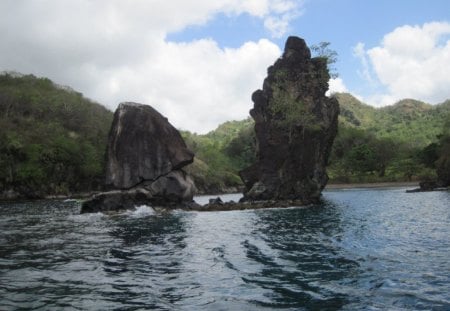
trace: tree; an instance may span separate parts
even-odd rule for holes
[[[447,116],[442,135],[439,138],[439,142],[438,159],[436,162],[436,166],[438,178],[440,183],[444,186],[450,186],[450,112]]]
[[[338,77],[337,69],[334,66],[338,59],[338,55],[336,51],[330,48],[331,43],[329,42],[324,42],[322,41],[321,43],[315,44],[310,47],[312,51],[314,56],[317,57],[325,58],[327,60],[327,64],[330,74],[330,76],[334,79]]]
[[[375,154],[376,165],[379,177],[384,177],[386,172],[387,167],[391,161],[395,157],[396,151],[396,146],[395,142],[391,139],[384,138],[382,139],[377,139],[372,142],[373,147]]]
[[[356,145],[349,151],[347,156],[345,160],[345,165],[348,171],[355,173],[363,173],[372,172],[377,170],[377,163],[376,154],[373,148],[367,143]]]

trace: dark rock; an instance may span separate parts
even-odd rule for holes
[[[285,208],[298,206],[306,204],[302,201],[296,200],[272,200],[250,201],[245,201],[237,203],[233,201],[227,202],[214,202],[215,198],[206,205],[197,205],[190,208],[191,210],[200,211],[223,211],[246,210],[250,210],[270,208]]]
[[[289,37],[286,43],[284,54],[268,70],[268,75],[264,82],[262,90],[258,90],[251,95],[255,107],[249,112],[255,121],[255,129],[257,141],[257,163],[239,173],[245,185],[244,201],[265,200],[297,200],[305,204],[318,201],[322,191],[328,181],[328,177],[325,169],[334,139],[337,133],[339,106],[336,98],[329,98],[325,96],[328,86],[329,75],[325,58],[311,58],[310,51],[303,39],[296,37]]]
[[[109,212],[135,208],[137,206],[148,204],[152,198],[151,194],[149,191],[142,188],[127,190],[117,190],[106,192],[100,193],[93,196],[90,200],[83,202],[81,212],[82,213]]]
[[[194,155],[187,147],[179,132],[160,114],[150,106],[133,103],[121,103],[115,113],[113,124],[109,135],[107,159],[106,178],[107,185],[115,190],[98,194],[82,204],[81,213],[96,212],[107,212],[133,208],[140,205],[147,205],[174,208],[194,208],[193,197],[195,193],[195,186],[193,180],[181,169],[186,165],[192,163]]]
[[[437,180],[429,180],[427,181],[423,181],[419,183],[419,188],[412,189],[410,190],[406,190],[407,193],[423,192],[436,191],[447,191],[449,190],[448,186],[443,184],[440,180],[436,181]]]
[[[209,199],[209,204],[216,204],[221,205],[219,204],[224,204],[224,203],[220,197],[215,198]]]
[[[437,165],[436,169],[437,177],[438,178],[437,182],[440,187],[450,187],[450,158],[448,154],[441,155],[440,159],[437,161]]]
[[[193,180],[184,171],[180,170],[176,170],[158,178],[155,182],[147,181],[141,186],[149,190],[153,197],[153,203],[164,205],[165,202],[174,203],[188,202],[192,200],[195,193],[195,186]]]
[[[179,169],[193,162],[194,155],[187,147],[179,132],[158,112],[150,106],[134,103],[121,103],[115,113],[112,127],[109,133],[106,173],[106,184],[118,189],[128,189],[146,180],[154,180],[174,170]]]
[[[193,201],[193,193],[189,192],[193,189],[193,184],[190,177],[181,172],[172,172],[167,176],[161,177],[158,184],[147,182],[137,187],[127,190],[115,190],[94,195],[90,200],[83,202],[82,206],[81,213],[112,212],[123,210],[128,210],[143,205],[150,205],[153,207],[192,209],[198,209],[200,206]],[[162,187],[162,185],[167,185],[167,187]],[[184,196],[180,193],[184,191]]]
[[[435,181],[423,181],[419,183],[420,189],[423,191],[432,191],[434,189],[439,187],[438,183]]]
[[[0,200],[5,200],[7,201],[12,200],[17,200],[22,197],[21,196],[20,193],[16,192],[14,189],[7,189],[9,190],[5,190],[1,193],[0,194]]]

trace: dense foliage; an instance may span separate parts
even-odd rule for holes
[[[446,116],[443,129],[442,134],[438,135],[438,140],[430,144],[421,150],[418,155],[421,163],[427,167],[436,170],[437,176],[437,186],[450,186],[450,113],[447,113]]]
[[[104,107],[85,98],[79,93],[74,91],[67,87],[60,86],[45,78],[37,78],[31,75],[22,75],[14,73],[2,73],[0,79],[0,189],[4,191],[12,191],[20,193],[22,197],[41,197],[48,194],[66,194],[71,192],[90,191],[101,186],[107,137],[112,118],[112,113]]]
[[[188,132],[182,132],[182,135],[190,149],[193,150],[196,155],[194,162],[188,169],[189,172],[193,177],[197,187],[200,192],[211,193],[217,193],[234,189],[242,185],[238,172],[244,168],[252,164],[255,160],[255,137],[253,127],[253,121],[249,118],[242,121],[232,121],[226,122],[213,131],[205,135],[199,135]]]
[[[434,162],[437,172],[438,177],[438,181],[441,186],[450,186],[450,113],[448,113],[445,122],[443,130],[442,135],[439,136],[439,140],[436,144],[435,153],[436,151],[436,161]]]
[[[362,103],[357,99],[349,94],[342,93],[335,95],[340,103],[341,109],[339,133],[335,141],[329,171],[332,180],[340,182],[365,182],[388,181],[400,181],[418,179],[429,179],[435,177],[435,164],[437,157],[431,149],[435,148],[450,112],[450,101],[434,106],[411,99],[402,100],[393,105],[377,109]]]

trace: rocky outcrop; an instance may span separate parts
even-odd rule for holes
[[[121,103],[115,113],[112,126],[110,131],[108,143],[106,173],[106,183],[111,191],[98,194],[89,200],[83,203],[81,213],[88,212],[111,211],[132,208],[136,206],[145,204],[166,207],[185,207],[191,204],[195,190],[194,182],[181,168],[193,162],[194,155],[187,147],[179,132],[158,112],[150,106],[134,103]]]
[[[146,180],[154,180],[171,172],[192,163],[194,155],[187,147],[179,132],[159,112],[147,105],[132,103],[121,103],[115,113],[113,123],[109,135],[108,144],[106,174],[106,184],[118,189],[128,189]]]
[[[255,129],[257,141],[257,163],[239,173],[246,187],[244,195],[244,201],[266,200],[297,200],[305,204],[317,201],[328,180],[326,172],[326,166],[333,142],[337,132],[339,106],[336,99],[325,96],[328,86],[329,76],[326,57],[311,58],[311,53],[304,40],[297,37],[289,37],[286,43],[284,52],[281,58],[276,61],[274,65],[268,68],[268,75],[264,82],[262,90],[257,90],[252,96],[254,106],[250,113],[255,121]]]

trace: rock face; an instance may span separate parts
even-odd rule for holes
[[[194,155],[187,147],[179,132],[158,112],[150,106],[134,103],[121,103],[115,112],[112,126],[110,131],[108,143],[106,174],[106,184],[112,191],[99,194],[82,204],[82,212],[89,212],[108,211],[132,208],[137,205],[147,204],[168,207],[179,207],[192,202],[195,189],[193,181],[181,168],[193,162]]]
[[[109,135],[108,144],[106,174],[106,184],[118,189],[128,189],[146,180],[154,180],[174,170],[180,169],[193,161],[194,154],[187,147],[179,132],[158,112],[150,106],[133,103],[121,103],[115,113],[113,123]]]
[[[336,99],[325,97],[328,86],[329,75],[325,57],[311,58],[311,53],[304,40],[297,37],[289,37],[282,57],[276,61],[274,65],[268,68],[268,75],[264,82],[262,90],[255,91],[252,96],[254,108],[249,112],[255,121],[255,128],[257,143],[257,163],[239,173],[245,185],[244,200],[250,201],[261,200],[298,200],[306,204],[317,201],[328,180],[325,169],[334,139],[337,133],[339,105]]]

